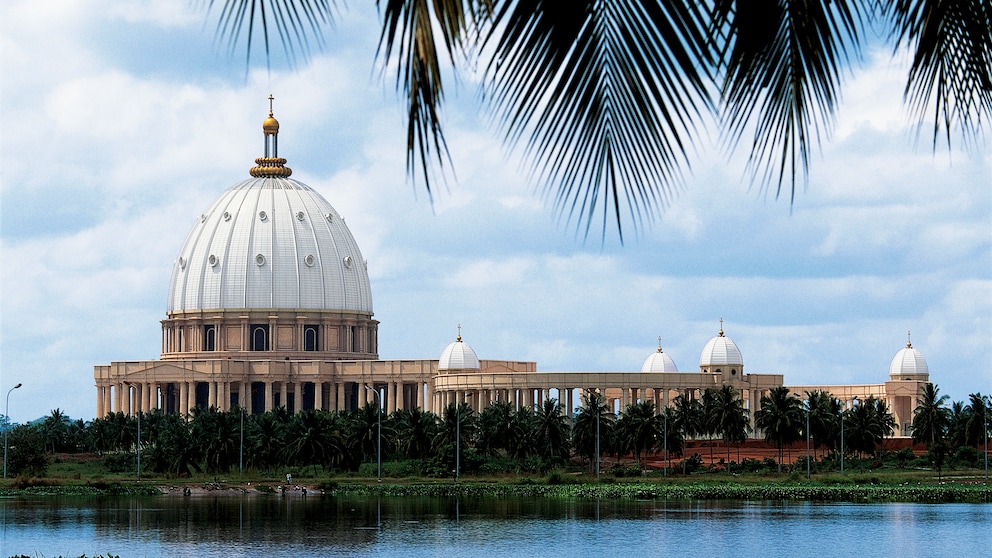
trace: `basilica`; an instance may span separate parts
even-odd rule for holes
[[[737,389],[753,417],[763,394],[786,383],[782,374],[745,373],[743,354],[721,328],[701,349],[698,370],[681,372],[660,345],[648,355],[640,369],[623,372],[539,371],[535,362],[480,359],[459,333],[435,360],[379,360],[378,355],[378,323],[374,318],[370,283],[363,254],[341,216],[317,191],[294,179],[285,159],[278,155],[279,123],[274,117],[271,107],[262,127],[265,149],[249,172],[251,177],[230,187],[196,219],[173,265],[159,360],[123,361],[95,366],[97,418],[116,412],[130,414],[156,409],[186,415],[196,407],[241,408],[256,414],[281,406],[292,412],[313,409],[346,410],[377,402],[386,412],[415,407],[439,413],[448,403],[467,402],[478,412],[494,401],[510,402],[517,408],[536,405],[549,398],[556,398],[570,417],[585,393],[598,392],[618,411],[633,402],[651,400],[661,409],[681,393],[697,396],[702,390],[727,384]],[[799,396],[811,390],[827,390],[848,408],[870,397],[885,400],[897,423],[896,436],[908,436],[916,402],[929,378],[927,363],[909,341],[892,359],[887,378],[880,374],[877,384],[787,387]]]

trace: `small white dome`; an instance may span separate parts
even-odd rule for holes
[[[926,361],[922,355],[917,349],[913,348],[911,343],[907,343],[907,346],[898,351],[891,361],[889,372],[890,376],[894,378],[900,376],[926,374],[928,375],[928,366]]]
[[[709,340],[702,350],[700,357],[700,366],[743,366],[743,359],[739,349],[731,339],[725,336],[722,327],[721,328],[718,335]]]
[[[673,360],[668,354],[663,352],[660,346],[658,350],[649,355],[645,360],[640,371],[645,373],[652,372],[679,372]]]
[[[460,333],[455,341],[449,344],[443,351],[440,357],[438,368],[440,370],[459,370],[472,369],[477,370],[481,368],[478,357],[473,349],[467,343],[463,342]]]

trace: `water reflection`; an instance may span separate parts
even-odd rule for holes
[[[494,555],[561,556],[578,551],[584,553],[648,555],[669,554],[741,555],[786,556],[810,545],[839,549],[867,543],[890,554],[918,555],[927,553],[934,541],[941,540],[941,552],[951,552],[957,543],[963,555],[992,541],[992,506],[977,504],[831,504],[798,502],[573,500],[533,498],[424,498],[244,496],[240,495],[142,498],[65,498],[0,500],[3,557],[18,554],[54,556],[89,554],[208,556],[296,555],[465,556]]]

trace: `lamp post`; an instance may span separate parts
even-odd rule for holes
[[[667,441],[667,434],[668,408],[666,407],[664,411],[664,447],[665,459],[663,467],[663,476],[667,476],[668,454]]]
[[[140,421],[140,410],[135,414],[137,421],[137,444],[136,448],[137,460],[137,477],[140,482],[141,466],[141,441],[140,434],[141,430]],[[128,387],[128,393],[130,398],[132,388],[138,387],[129,382],[124,382]]]
[[[377,416],[377,480],[381,482],[381,426],[382,404],[381,395],[373,387],[366,385],[367,389],[371,390],[376,399],[378,409]]]
[[[596,464],[596,477],[598,481],[600,477],[600,419],[601,411],[599,398],[600,394],[599,390],[590,388],[589,390],[591,401],[595,404],[596,420],[596,433],[595,442]]]
[[[810,401],[808,398],[805,402],[806,410],[806,430],[807,468],[807,479],[809,480],[811,477],[810,448],[810,405]]]
[[[460,403],[456,402],[455,408],[456,420],[456,460],[455,479],[458,480],[460,475]]]
[[[6,397],[5,410],[4,415],[7,420],[4,430],[4,460],[3,475],[5,480],[7,477],[7,432],[8,432],[10,423],[9,418],[9,398],[12,391],[23,386],[21,382],[9,389]]]

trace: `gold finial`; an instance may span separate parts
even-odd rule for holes
[[[274,118],[273,107],[274,96],[270,94],[268,98],[269,100],[269,110],[268,117],[263,122],[263,131],[265,135],[277,135],[279,130],[279,122]]]
[[[911,337],[911,331],[909,330],[907,330],[907,348],[912,348]]]
[[[723,323],[724,325],[724,319],[721,317],[719,321],[720,321],[720,323],[719,336],[722,337],[724,336]]]
[[[460,334],[461,328],[460,322],[459,324],[458,322],[457,327],[458,333],[456,339],[457,342],[462,342],[462,338]]]
[[[661,344],[661,338],[660,336],[656,339],[658,339],[658,347],[657,351],[658,353],[662,353],[663,352]]]
[[[274,96],[270,94],[268,98],[269,102],[269,111],[268,116],[263,122],[264,146],[264,156],[255,159],[256,166],[250,169],[250,175],[254,177],[290,177],[293,169],[285,166],[287,159],[278,157],[278,140],[279,124],[273,115],[273,106]]]

